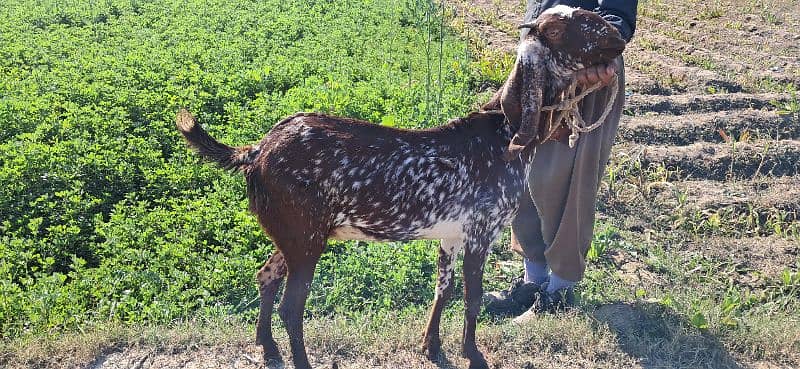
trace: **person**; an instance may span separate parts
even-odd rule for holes
[[[489,314],[518,316],[514,322],[524,322],[537,313],[553,312],[574,304],[573,287],[583,277],[586,266],[585,257],[592,239],[598,190],[616,133],[624,102],[624,65],[621,55],[611,64],[590,66],[575,73],[575,77],[580,86],[587,87],[602,81],[604,87],[585,97],[580,104],[581,115],[586,122],[594,122],[601,116],[611,97],[610,83],[616,73],[619,86],[612,110],[599,128],[587,134],[581,134],[574,149],[562,141],[550,140],[535,146],[527,184],[530,196],[523,196],[518,212],[512,222],[511,248],[523,256],[524,276],[513,283],[507,290],[487,294],[485,307]],[[595,11],[619,30],[625,40],[630,42],[635,30],[637,0],[529,0],[524,21],[529,23],[545,10],[557,5],[565,5]],[[521,38],[526,36],[528,29],[522,29]]]

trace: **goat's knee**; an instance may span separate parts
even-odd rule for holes
[[[282,254],[280,253],[276,253],[260,268],[256,275],[261,290],[267,289],[283,279],[286,273],[286,264]]]

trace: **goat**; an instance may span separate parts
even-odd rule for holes
[[[518,60],[528,64],[516,67],[497,104],[504,109],[478,111],[435,128],[419,130],[396,129],[361,121],[315,113],[298,113],[278,122],[258,144],[235,148],[221,144],[206,133],[187,110],[181,110],[176,117],[177,128],[200,155],[224,167],[242,172],[246,178],[249,207],[277,249],[256,275],[260,285],[260,308],[255,336],[269,368],[284,365],[272,333],[271,320],[275,296],[284,277],[287,285],[277,312],[286,325],[295,369],[310,369],[304,345],[302,315],[315,268],[328,240],[391,240],[440,239],[436,291],[423,339],[423,350],[433,361],[440,353],[439,323],[442,311],[452,293],[454,268],[458,252],[464,251],[463,267],[466,310],[461,354],[470,360],[469,368],[489,368],[474,339],[481,304],[483,267],[491,245],[514,214],[525,186],[527,159],[517,153],[531,141],[529,123],[521,118],[531,115],[524,97],[529,81],[521,71],[530,64],[540,69],[536,73],[533,96],[553,96],[572,79],[571,73],[581,66],[604,62],[607,55],[622,52],[608,48],[620,34],[592,12],[559,7],[522,26],[531,28],[530,42],[523,42]]]

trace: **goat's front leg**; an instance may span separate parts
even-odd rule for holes
[[[272,332],[271,321],[275,296],[286,273],[286,264],[283,255],[277,250],[257,273],[257,279],[259,283],[260,303],[256,332],[256,343],[262,346],[265,364],[267,368],[279,368],[283,366],[283,362],[277,345],[273,338]]]
[[[477,317],[480,311],[482,294],[482,281],[485,262],[489,247],[489,241],[484,244],[469,244],[466,246],[463,265],[464,282],[465,316],[462,346],[462,355],[470,360],[469,369],[488,369],[488,365],[482,354],[478,349],[475,340],[475,335],[477,323]]]
[[[452,295],[453,289],[453,278],[455,262],[458,254],[462,247],[463,241],[459,239],[446,239],[441,242],[439,250],[436,291],[430,314],[424,335],[423,342],[423,352],[427,355],[430,360],[436,360],[440,354],[441,342],[439,333],[441,314],[444,307]]]

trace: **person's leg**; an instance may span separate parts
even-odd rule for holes
[[[533,199],[542,220],[542,236],[548,247],[544,254],[552,271],[551,280],[555,277],[567,282],[576,282],[582,279],[585,269],[585,256],[591,243],[595,217],[597,194],[618,126],[624,103],[624,74],[621,57],[618,73],[618,89],[614,105],[604,124],[594,131],[581,135],[574,149],[570,149],[565,145],[555,148],[544,146],[542,152],[537,151],[534,160],[544,162],[534,168],[565,165],[563,160],[567,155],[564,150],[572,150],[574,153],[572,165],[568,165],[570,174],[566,176],[567,182],[555,182],[547,178],[542,172],[532,173],[532,188]],[[610,86],[587,96],[582,103],[581,112],[585,122],[592,123],[601,116],[611,98],[612,89]],[[563,175],[564,168],[553,168],[552,171]],[[551,291],[558,288],[549,287]]]
[[[528,309],[533,303],[541,285],[547,280],[549,272],[544,254],[546,247],[541,235],[541,225],[537,211],[530,196],[530,192],[526,188],[525,193],[520,200],[519,210],[512,221],[511,236],[511,249],[523,256],[525,271],[524,278],[516,280],[506,290],[490,292],[484,295],[486,311],[491,314],[516,316]]]
[[[524,282],[540,285],[547,281],[549,274],[549,269],[544,254],[547,247],[542,237],[541,224],[537,210],[526,186],[525,195],[521,198],[519,208],[517,213],[512,221],[511,236],[511,249],[523,256],[524,264]]]
[[[514,320],[519,323],[525,322],[538,312],[558,310],[573,303],[572,287],[582,278],[586,267],[585,256],[591,243],[595,216],[597,193],[616,133],[624,102],[624,77],[621,59],[618,74],[618,92],[612,110],[603,125],[593,132],[581,135],[574,150],[561,143],[541,145],[536,148],[529,180],[534,206],[538,211],[542,240],[547,246],[543,254],[551,270],[548,282],[537,295],[529,311]],[[588,123],[596,121],[602,114],[611,97],[612,88],[608,87],[586,97],[582,103],[581,114]]]
[[[527,0],[526,11],[523,18],[523,23],[527,23],[532,21],[538,17],[542,11],[541,6],[541,0]],[[530,30],[529,28],[521,28],[520,31],[520,39],[524,38]]]

